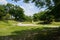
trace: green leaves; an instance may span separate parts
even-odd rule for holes
[[[25,16],[24,11],[20,6],[19,6],[7,3],[9,4],[5,5],[0,5],[0,19],[4,19],[6,16],[6,19],[10,18],[11,17],[11,18],[12,20],[14,16],[15,20],[19,20],[20,21],[24,20],[24,14]],[[9,18],[8,15],[7,14],[11,15],[10,16],[10,17]],[[13,16],[13,17],[12,18],[12,16]]]
[[[20,21],[24,20],[24,12],[22,8],[16,5],[17,6],[10,7],[9,13],[14,17],[15,17],[15,20],[19,20]]]

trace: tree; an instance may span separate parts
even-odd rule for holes
[[[48,13],[54,16],[55,21],[60,21],[60,4],[56,6]]]
[[[25,17],[24,10],[19,6],[7,3],[9,4],[5,5],[0,5],[0,19],[9,19],[10,17],[15,18],[15,20],[24,21],[25,19]],[[12,17],[12,16],[13,16],[14,17]]]
[[[39,13],[35,13],[33,16],[33,20],[35,21],[39,21]]]
[[[39,12],[35,14],[34,13],[33,20],[36,21],[44,21],[44,23],[49,23],[53,21],[54,17],[53,15],[49,14],[49,11],[43,11]]]
[[[26,16],[25,14],[25,21],[30,22],[32,22],[33,18],[32,20],[32,16]]]
[[[5,10],[4,5],[0,5],[0,20],[2,20],[5,15],[6,17],[7,12],[6,14],[6,8]]]
[[[39,19],[45,22],[45,23],[49,23],[53,21],[54,17],[53,15],[49,14],[49,11],[44,12],[46,13],[41,13]]]
[[[9,11],[10,14],[14,17],[15,17],[15,21],[16,20],[24,21],[24,12],[22,8],[18,6],[13,6],[15,7],[11,7]]]
[[[7,5],[0,5],[0,20],[3,20],[1,19],[5,20],[10,18],[9,10],[13,5],[8,3]]]
[[[42,12],[35,13],[33,16],[34,21],[39,21],[40,20],[44,21],[45,20],[47,15],[46,14],[47,11],[40,11]]]

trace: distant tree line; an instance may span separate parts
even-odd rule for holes
[[[24,13],[24,10],[19,6],[8,3],[9,4],[4,5],[0,5],[0,20],[6,20],[10,19],[8,20],[13,19],[17,21],[28,21],[32,20],[28,15],[27,17]]]
[[[47,23],[51,23],[53,21],[60,22],[60,10],[59,12],[60,8],[60,4],[58,5],[55,7],[54,6],[52,10],[50,10],[42,11],[34,14],[33,17],[34,21],[43,21]]]
[[[16,6],[12,4],[7,3],[9,4],[5,5],[0,5],[0,20],[4,19],[4,17],[7,17],[5,19],[9,19],[8,15],[13,18],[15,18],[15,20],[20,20],[20,18],[22,19],[23,18],[24,14],[24,12],[22,8],[16,5]],[[22,17],[21,17],[21,16],[22,16]]]
[[[44,12],[46,11],[40,12],[38,13],[33,15],[33,19],[34,21],[41,20],[42,20],[49,23],[53,21],[53,20],[56,21],[60,21],[60,0],[23,0],[23,2],[28,3],[33,2],[31,3],[35,3],[35,6],[39,7],[37,8],[42,8],[47,7],[47,8],[48,11]],[[21,1],[19,0],[12,0],[16,2]]]

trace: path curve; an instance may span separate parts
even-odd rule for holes
[[[25,24],[19,23],[16,25],[21,26],[37,26],[39,25],[33,24]]]
[[[32,26],[37,26],[48,27],[60,27],[60,26],[48,25],[43,25],[31,24],[26,24],[18,23],[17,26],[29,26],[27,27]]]

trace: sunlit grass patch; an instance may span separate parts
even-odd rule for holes
[[[52,22],[52,25],[55,25],[60,26],[60,22]]]
[[[20,23],[12,20],[8,20],[8,22],[0,21],[0,36],[13,35],[12,32],[17,31],[30,30],[40,28],[38,29],[42,29],[46,27],[50,28],[52,28],[47,26],[55,25],[55,24],[43,25],[39,24],[41,25],[35,26],[24,26],[12,25],[15,24]]]

